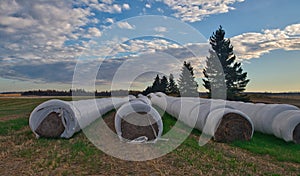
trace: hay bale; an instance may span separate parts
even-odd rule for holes
[[[247,115],[240,111],[232,108],[230,106],[226,105],[226,101],[222,100],[202,100],[198,98],[192,98],[182,97],[178,98],[166,96],[162,96],[163,98],[158,97],[152,95],[151,102],[153,99],[153,104],[154,104],[160,107],[166,107],[166,112],[173,116],[187,125],[192,128],[195,128],[201,131],[205,134],[209,136],[214,138],[217,142],[231,142],[237,140],[250,140],[252,137],[254,128],[251,119]],[[166,99],[167,106],[163,103],[163,99]]]
[[[54,137],[69,138],[71,137],[82,128],[86,127],[92,123],[106,113],[111,110],[119,107],[123,104],[128,101],[129,97],[117,98],[111,97],[113,98],[90,99],[86,100],[72,101],[65,101],[54,99],[46,101],[39,105],[34,109],[30,115],[29,121],[29,125],[32,131],[33,131],[37,138],[41,136],[44,137]],[[57,116],[61,113],[61,117]],[[57,132],[54,131],[57,130]]]
[[[65,128],[63,124],[62,120],[58,113],[54,112],[49,113],[47,116],[40,124],[35,131],[39,136],[49,138],[56,138],[60,137],[60,135],[64,132]]]
[[[161,137],[163,129],[163,125],[162,120],[160,115],[151,105],[146,102],[148,101],[143,101],[138,98],[133,101],[123,104],[117,111],[115,118],[115,128],[120,140],[124,142],[132,142],[134,143],[138,141],[138,143],[143,142],[154,143]],[[146,135],[147,139],[140,140],[140,139]]]
[[[232,142],[238,140],[245,140],[247,141],[251,139],[252,135],[252,126],[249,121],[242,116],[242,115],[234,113],[229,113],[225,115],[224,115],[216,131],[214,136],[214,140],[218,142]]]
[[[132,113],[121,119],[121,123],[122,137],[125,139],[129,140],[133,140],[141,136],[145,136],[150,140],[155,140],[157,137],[159,130],[158,125],[153,117],[146,113]]]
[[[293,141],[298,144],[300,144],[300,122],[295,128],[293,132]]]

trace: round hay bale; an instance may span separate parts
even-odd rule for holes
[[[56,138],[60,137],[60,135],[64,132],[65,128],[63,124],[62,120],[58,113],[54,112],[49,113],[47,116],[40,124],[35,131],[39,136],[49,138]]]
[[[276,116],[273,121],[272,125],[273,133],[275,136],[283,139],[288,142],[289,141],[293,141],[297,143],[297,136],[299,135],[297,126],[300,124],[300,111],[298,110],[286,110],[288,111],[284,111]],[[296,142],[295,140],[296,138]]]
[[[293,132],[293,141],[298,144],[300,144],[300,122],[295,128]]]
[[[146,113],[140,112],[138,113],[132,113],[121,119],[121,123],[122,137],[128,140],[133,140],[137,138],[142,136],[146,136],[149,140],[154,140],[156,139],[159,132],[158,124],[157,123],[153,117]]]
[[[214,136],[214,140],[218,142],[230,142],[238,140],[245,140],[247,141],[251,139],[252,135],[252,126],[249,121],[239,114],[233,113],[229,113],[224,115],[216,131]]]
[[[255,129],[255,131],[258,131],[263,132],[263,125],[261,121],[262,121],[260,116],[257,115],[259,111],[265,107],[266,105],[267,104],[259,103],[255,104],[251,103],[241,103],[233,106],[236,109],[248,115],[251,119],[254,125]]]

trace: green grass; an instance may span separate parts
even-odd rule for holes
[[[249,141],[237,141],[231,144],[234,146],[242,148],[250,151],[251,152],[263,155],[267,154],[275,158],[279,161],[290,161],[300,163],[300,146],[299,144],[295,144],[291,142],[286,142],[283,140],[275,137],[275,136],[263,134],[261,133],[255,132],[252,139]]]
[[[29,114],[34,108],[35,107],[42,102],[46,100],[42,99],[36,99],[38,98],[32,99],[22,99],[9,98],[5,99],[0,99],[0,119],[1,117],[17,115]]]
[[[0,98],[0,118],[3,117],[7,116],[20,115],[29,115],[34,108],[41,103],[54,98]],[[61,100],[71,100],[71,98],[64,98]]]
[[[15,119],[2,122],[0,122],[0,135],[9,135],[15,131],[17,131],[28,125],[28,119],[26,118],[18,118],[20,119]]]
[[[273,157],[279,161],[286,161],[300,163],[300,144],[295,144],[292,142],[287,142],[272,135],[263,134],[258,132],[255,132],[252,139],[249,141],[238,141],[231,143],[231,147],[232,146],[238,147],[249,151],[256,154],[263,155],[269,155]],[[176,119],[167,113],[162,116],[164,127],[164,134],[170,130],[176,123]],[[196,149],[200,149],[198,141],[188,138],[182,145]],[[195,135],[199,138],[202,132],[196,129],[193,129],[191,133]],[[183,123],[180,128],[188,128]],[[159,112],[162,112],[161,108],[155,107]],[[204,148],[201,147],[201,150],[208,150],[204,145]],[[220,153],[217,157],[221,157]]]

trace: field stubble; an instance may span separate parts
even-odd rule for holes
[[[230,144],[218,143],[211,141],[203,147],[198,146],[198,140],[201,133],[195,130],[177,149],[162,157],[153,160],[140,162],[126,161],[115,158],[108,155],[97,149],[85,136],[82,132],[78,133],[69,140],[63,139],[36,139],[30,130],[28,124],[29,115],[35,106],[47,100],[47,98],[28,98],[24,99],[20,98],[0,98],[0,175],[34,175],[38,174],[45,175],[85,175],[89,174],[106,175],[278,175],[298,175],[300,172],[300,145],[285,142],[272,136],[258,133],[254,133],[254,138],[249,142],[238,142]],[[164,128],[164,132],[170,130],[176,121],[166,113],[163,118]],[[112,118],[112,112],[104,118]],[[300,105],[300,100],[296,100]]]

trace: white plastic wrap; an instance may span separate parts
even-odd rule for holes
[[[37,106],[32,112],[29,119],[29,123],[31,130],[35,133],[36,137],[40,136],[35,132],[38,127],[41,123],[50,113],[54,112],[58,113],[65,128],[64,132],[59,136],[62,138],[68,138],[72,137],[74,133],[80,131],[80,129],[84,128],[97,119],[106,113],[115,108],[117,108],[129,100],[129,96],[124,98],[108,98],[94,99],[74,101],[64,101],[55,99],[47,101]]]
[[[62,133],[60,137],[65,138],[70,138],[74,133],[79,131],[80,127],[77,120],[77,117],[80,117],[80,113],[74,106],[71,102],[64,101],[60,100],[49,100],[37,106],[33,111],[30,116],[29,120],[29,124],[31,129],[36,136],[36,138],[40,136],[35,132],[38,127],[41,123],[50,113],[55,112],[59,114],[64,125],[65,129],[63,133]]]
[[[284,104],[275,104],[253,103],[247,103],[235,101],[229,101],[217,100],[198,98],[184,98],[196,102],[200,102],[199,106],[195,106],[190,113],[190,117],[195,117],[198,113],[198,117],[195,127],[201,130],[204,126],[208,119],[210,113],[219,106],[219,105],[212,105],[215,104],[220,104],[220,108],[223,106],[226,108],[238,110],[244,114],[245,118],[250,118],[253,124],[255,131],[257,131],[268,134],[272,134],[287,141],[292,141],[296,142],[300,139],[293,139],[293,134],[296,126],[300,124],[300,111],[298,107],[292,105]],[[158,105],[158,106],[162,104],[158,99],[160,98],[153,95],[158,95],[161,97],[165,97],[165,99],[170,101],[171,97],[167,97],[162,93],[159,93],[152,95],[153,103]],[[173,112],[166,108],[166,111],[172,113],[173,116],[177,114]],[[165,108],[169,105],[164,105]],[[174,106],[172,110],[176,109]],[[224,103],[222,106],[222,102]],[[164,104],[168,103],[163,103]]]
[[[156,138],[150,142],[145,136],[141,136],[129,142],[133,143],[137,143],[141,142],[146,143],[155,143],[161,137],[163,130],[163,125],[161,117],[157,111],[151,106],[151,103],[147,97],[140,95],[139,97],[124,104],[118,109],[115,118],[115,128],[118,136],[121,141],[128,141],[129,140],[122,138],[121,120],[125,118],[130,114],[135,113],[146,113],[151,116],[154,120],[158,127],[158,132],[159,133],[155,134]],[[154,129],[153,127],[154,134],[155,133],[156,133]]]
[[[213,110],[209,113],[209,114],[207,118],[206,123],[204,127],[202,132],[210,136],[214,136],[214,135],[217,130],[222,119],[226,114],[231,113],[237,114],[241,116],[247,120],[251,125],[252,128],[251,137],[252,138],[254,132],[254,128],[253,124],[251,120],[247,115],[240,111],[235,109],[229,108],[218,108]]]
[[[143,101],[148,104],[151,105],[152,104],[150,99],[145,96],[141,94],[137,94],[139,95],[137,96],[139,100]]]
[[[151,94],[149,95],[153,104],[158,106],[163,109],[168,113],[192,128],[195,128],[203,132],[208,135],[213,136],[221,121],[223,116],[229,113],[233,113],[237,114],[241,116],[250,123],[252,128],[252,132],[251,137],[252,137],[254,131],[254,127],[252,122],[250,118],[244,113],[238,110],[234,109],[228,105],[226,105],[226,101],[220,100],[212,100],[196,98],[180,97],[170,97],[160,92],[159,93]]]
[[[272,127],[273,133],[276,136],[285,140],[286,141],[293,141],[297,143],[299,143],[300,142],[299,139],[294,139],[293,137],[293,133],[297,125],[298,126],[300,123],[300,111],[298,110],[286,110],[275,116],[272,123],[269,125]]]

